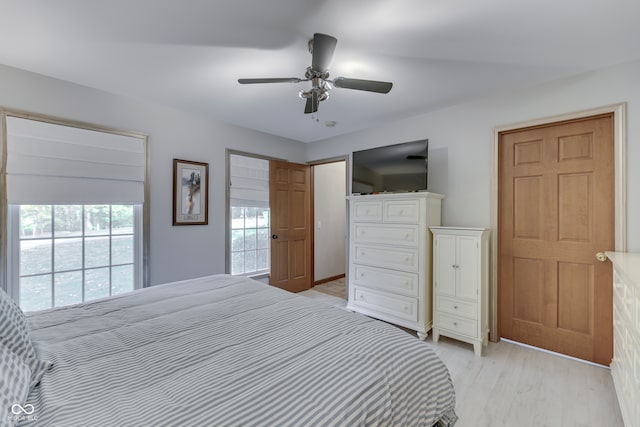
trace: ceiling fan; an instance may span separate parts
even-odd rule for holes
[[[309,40],[308,45],[309,51],[312,55],[312,65],[306,69],[304,78],[291,77],[287,78],[250,78],[238,79],[239,84],[274,83],[297,83],[311,81],[313,86],[307,91],[302,90],[298,93],[301,98],[306,99],[304,114],[315,113],[318,109],[318,104],[329,98],[329,91],[333,86],[338,87],[380,93],[387,93],[391,90],[393,83],[387,82],[339,77],[329,80],[329,67],[338,39],[325,34],[315,33],[313,39]]]

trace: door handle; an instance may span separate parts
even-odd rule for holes
[[[270,237],[273,239],[278,239],[278,235],[274,234]]]
[[[605,262],[608,258],[604,252],[599,252],[595,254],[597,260],[601,262]]]

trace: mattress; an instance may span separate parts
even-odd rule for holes
[[[53,361],[53,366],[30,394],[27,403],[33,405],[32,421],[24,421],[21,425],[57,426],[412,426],[453,425],[455,398],[450,376],[444,364],[424,342],[391,325],[334,307],[245,278],[218,275],[171,283],[91,302],[28,314],[33,343],[40,358]]]

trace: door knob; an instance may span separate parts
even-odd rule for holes
[[[278,235],[274,234],[270,237],[273,239],[278,239]]]
[[[599,252],[595,254],[597,261],[603,262],[607,260],[608,258],[604,252]]]

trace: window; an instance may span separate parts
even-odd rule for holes
[[[255,275],[268,273],[270,264],[270,220],[269,197],[269,160],[237,154],[229,154],[230,225],[231,229],[230,236],[230,267],[232,275]]]
[[[13,290],[18,297],[21,308],[26,311],[37,310],[77,303],[118,294],[140,287],[140,275],[136,268],[140,263],[141,254],[140,235],[140,206],[130,205],[15,205],[10,207],[10,232],[15,238],[11,240],[11,249],[14,259],[12,269],[14,280],[18,287]]]
[[[143,287],[148,278],[144,261],[149,235],[143,232],[148,214],[146,179],[147,173],[147,137],[141,134],[103,129],[36,115],[25,116],[0,110],[0,122],[5,129],[0,134],[0,152],[6,153],[6,167],[2,170],[5,186],[7,215],[1,217],[0,232],[8,232],[0,251],[6,260],[6,274],[0,274],[1,284],[25,311],[58,307],[122,293]]]
[[[231,274],[235,275],[244,274],[257,274],[264,273],[269,271],[269,261],[270,241],[269,237],[270,223],[269,218],[270,212],[268,208],[231,206],[232,233],[231,250]]]

